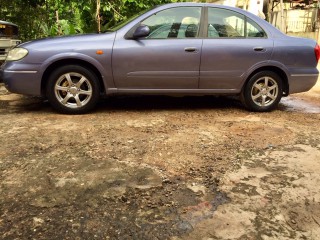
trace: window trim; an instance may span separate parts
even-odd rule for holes
[[[229,9],[221,7],[201,6],[183,6],[186,7],[199,7],[201,8],[199,25],[199,29],[196,37],[192,38],[142,38],[138,40],[183,40],[190,39],[188,40],[197,39],[268,39],[269,37],[268,33],[261,25],[251,18],[242,13]],[[208,33],[209,15],[208,17],[209,8],[212,9],[210,8],[225,10],[233,12],[240,14],[244,16],[245,25],[245,29],[244,30],[246,34],[244,35],[247,35],[247,29],[248,19],[253,22],[262,29],[265,35],[264,37],[250,37],[246,36],[240,37],[208,37]],[[127,40],[133,40],[132,36],[137,27],[145,20],[153,15],[166,10],[171,9],[177,8],[181,8],[181,6],[176,6],[171,8],[167,8],[152,14],[146,17],[139,22],[130,29],[123,37]]]
[[[203,8],[207,9],[205,11],[205,21],[204,28],[205,30],[203,34],[203,38],[206,39],[267,39],[269,38],[267,32],[255,21],[249,17],[248,17],[242,13],[237,12],[229,9],[216,7],[210,7],[206,6]],[[244,18],[245,25],[244,28],[245,35],[244,36],[236,37],[209,37],[208,34],[209,16],[209,8],[212,9],[218,9],[225,10],[237,13],[238,14],[240,14],[245,17]],[[248,19],[249,19],[262,29],[265,35],[264,37],[248,37],[247,34],[247,29]]]
[[[201,8],[199,20],[199,28],[197,34],[197,36],[193,38],[142,38],[138,40],[183,40],[190,39],[188,40],[197,39],[202,39],[203,37],[203,29],[202,31],[203,26],[202,26],[204,22],[203,18],[205,9],[204,8],[206,7],[200,6],[182,6],[185,8]],[[146,17],[140,21],[128,31],[127,32],[124,36],[125,39],[128,40],[133,40],[132,36],[137,27],[141,25],[142,22],[153,15],[155,15],[161,12],[171,9],[178,8],[183,8],[180,6],[173,6],[175,7],[167,8],[152,14]]]

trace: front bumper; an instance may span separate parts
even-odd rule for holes
[[[32,95],[39,96],[41,95],[41,76],[35,65],[27,65],[16,62],[6,62],[1,66],[0,73],[0,77],[3,81],[6,87],[10,92],[28,95]]]

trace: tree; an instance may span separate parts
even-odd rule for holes
[[[73,34],[80,33],[99,32],[100,24],[104,22],[105,28],[107,28],[144,10],[153,6],[171,2],[176,2],[180,0],[146,0],[142,1],[134,0],[113,0],[109,1],[105,0],[9,0],[0,0],[0,19],[15,23],[20,27],[20,36],[23,41],[49,36]]]

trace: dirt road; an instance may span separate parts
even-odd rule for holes
[[[170,97],[120,97],[103,100],[93,114],[79,116],[69,116],[56,114],[45,100],[7,93],[2,84],[0,90],[0,234],[2,239],[173,239],[320,239],[320,127],[320,84],[309,92],[283,99],[278,109],[270,113],[249,113],[233,98],[197,97],[174,98]]]

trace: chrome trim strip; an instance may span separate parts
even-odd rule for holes
[[[18,71],[4,70],[4,72],[15,73],[37,73],[37,71]]]
[[[295,77],[301,77],[314,76],[318,76],[318,74],[293,74],[290,76]]]
[[[118,88],[116,89],[118,93],[147,93],[145,94],[151,93],[158,94],[156,93],[163,94],[180,94],[184,95],[189,94],[210,94],[214,93],[218,94],[231,93],[238,93],[241,91],[237,89],[132,89]],[[114,88],[111,90],[115,90]]]

